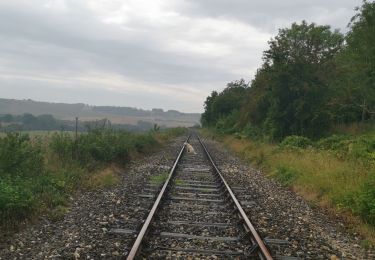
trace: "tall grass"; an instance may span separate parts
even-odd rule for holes
[[[255,166],[262,169],[270,178],[274,178],[282,184],[290,187],[311,202],[341,213],[355,224],[355,229],[365,235],[375,246],[375,133],[356,136],[347,135],[341,136],[333,136],[313,142],[299,137],[290,137],[280,144],[272,144],[239,137],[235,135],[218,135],[210,131],[208,134],[222,141],[225,145]]]

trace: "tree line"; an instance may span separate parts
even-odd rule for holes
[[[288,28],[280,29],[276,37],[269,41],[269,49],[263,52],[263,63],[250,83],[246,83],[243,79],[231,82],[222,92],[213,91],[206,99],[201,120],[203,127],[213,127],[224,132],[231,132],[244,131],[249,135],[262,136],[274,141],[278,141],[289,135],[298,135],[314,138],[318,138],[324,135],[334,126],[340,124],[349,124],[359,122],[373,122],[375,117],[375,2],[364,1],[348,24],[348,31],[345,35],[336,30],[332,30],[329,26],[306,22],[294,23]]]
[[[4,114],[0,114],[0,132],[27,131],[75,131],[76,127],[76,123],[75,120],[63,120],[55,118],[53,115],[48,114],[38,115],[36,116],[29,113],[27,113],[20,115]],[[105,118],[91,121],[84,121],[78,120],[77,129],[80,132],[86,132],[90,130],[100,128],[100,129],[107,128],[118,130],[125,130],[135,132],[149,131],[151,129],[155,128],[155,124],[151,122],[140,120],[138,120],[137,124],[116,124]],[[161,128],[166,128],[163,124]]]

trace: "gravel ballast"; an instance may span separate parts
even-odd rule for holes
[[[62,220],[53,222],[43,217],[35,224],[30,226],[8,238],[0,244],[0,259],[122,259],[126,255],[134,240],[134,235],[133,231],[139,228],[153,202],[152,194],[157,194],[157,184],[150,182],[150,177],[155,176],[168,172],[184,141],[185,137],[180,137],[151,155],[133,162],[123,171],[121,184],[111,188],[88,192],[78,195],[71,200],[71,207]],[[265,177],[263,173],[242,162],[239,158],[215,141],[207,140],[205,142],[215,161],[235,193],[252,222],[262,237],[270,241],[275,238],[288,244],[271,244],[271,251],[274,255],[291,256],[303,259],[375,259],[375,255],[373,251],[363,249],[359,246],[360,238],[349,233],[340,219],[333,216],[329,216],[319,209],[310,207],[308,203],[292,191]],[[175,205],[169,204],[164,206],[180,210],[198,210],[187,207],[183,201]],[[163,257],[185,259],[185,254],[175,253],[169,253]],[[219,231],[212,228],[206,230],[207,234]],[[225,236],[232,236],[234,232],[221,234]],[[171,232],[178,232],[169,226]],[[178,221],[172,217],[170,221]],[[182,226],[189,232],[189,228]]]

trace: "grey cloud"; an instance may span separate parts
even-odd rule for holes
[[[158,51],[158,46],[149,47],[148,38],[142,38],[138,39],[119,30],[115,30],[109,26],[99,22],[85,11],[81,11],[86,21],[82,24],[82,17],[76,20],[70,16],[55,16],[38,10],[13,8],[8,6],[8,8],[0,8],[0,29],[2,42],[10,42],[17,40],[19,44],[15,46],[7,46],[6,53],[18,56],[23,60],[22,64],[13,64],[13,66],[23,66],[29,62],[36,64],[33,68],[42,66],[38,69],[61,69],[66,70],[70,73],[77,69],[77,66],[82,65],[81,69],[99,69],[113,71],[132,77],[152,82],[154,81],[174,84],[190,82],[207,82],[219,79],[227,79],[233,77],[230,73],[211,69],[208,63],[212,61],[198,57],[188,57],[182,54]],[[19,54],[16,49],[21,49]]]
[[[184,5],[185,11],[192,15],[209,16],[219,18],[224,18],[236,19],[251,24],[259,29],[274,33],[279,29],[280,25],[284,22],[290,23],[305,20],[312,22],[328,24],[334,28],[338,28],[345,32],[346,26],[350,19],[349,15],[353,15],[355,7],[361,5],[361,1],[355,0],[332,0],[328,1],[324,0],[308,1],[282,0],[284,1],[270,0],[251,1],[249,0],[187,0],[188,5]],[[332,17],[332,14],[339,11],[344,14],[339,17]],[[323,13],[326,17],[320,17]]]
[[[93,10],[88,7],[88,0],[60,0],[66,4],[66,8],[48,9],[41,6],[48,1],[40,0],[13,0],[0,2],[0,77],[0,92],[3,97],[24,98],[28,95],[35,99],[80,102],[96,104],[118,104],[145,107],[163,105],[167,108],[185,109],[187,111],[201,111],[204,96],[178,98],[145,90],[149,87],[173,86],[184,94],[187,87],[210,94],[211,90],[224,88],[227,82],[243,77],[248,81],[261,62],[261,53],[267,47],[266,38],[252,46],[246,46],[259,36],[258,32],[271,36],[275,34],[278,27],[287,25],[291,22],[305,19],[312,22],[325,23],[344,29],[353,12],[353,8],[361,3],[357,0],[307,1],[276,1],[264,0],[260,1],[238,0],[186,0],[174,1],[164,0],[185,21],[184,28],[180,28],[173,17],[166,20],[167,26],[150,23],[137,17],[124,24],[105,24]],[[93,86],[79,82],[60,83],[56,81],[43,80],[43,76],[63,79],[84,77],[93,71],[104,74],[118,75],[147,87],[126,95],[115,91],[98,83]],[[176,49],[166,47],[171,43],[182,39],[184,44],[194,44],[199,47],[204,43],[223,44],[224,48],[228,47],[229,51],[221,53],[220,47],[214,55],[200,51],[190,51],[180,47]],[[225,21],[225,26],[237,26],[241,24],[246,32],[231,35],[231,30],[215,32],[215,23],[209,27],[204,27],[205,18],[212,18],[221,26],[220,22]],[[4,80],[7,75],[13,75],[12,79]],[[41,80],[31,80],[39,76]],[[232,25],[232,21],[240,21]]]

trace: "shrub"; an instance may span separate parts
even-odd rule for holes
[[[282,184],[287,186],[288,185],[292,184],[297,178],[299,174],[298,171],[290,167],[284,166],[278,166],[272,175]]]
[[[323,138],[318,141],[315,146],[318,148],[326,150],[333,150],[344,149],[346,145],[347,146],[346,142],[348,141],[349,137],[344,135],[333,135],[326,138]]]
[[[353,140],[348,148],[348,154],[353,157],[356,158],[360,158],[364,159],[369,160],[372,162],[375,162],[375,136],[363,135],[365,136],[360,136],[360,137]]]
[[[309,138],[301,136],[297,136],[293,135],[294,136],[289,136],[284,139],[280,144],[280,147],[289,147],[306,148],[311,145],[313,144],[311,140]]]
[[[345,202],[347,207],[353,210],[353,212],[358,214],[370,224],[375,225],[375,188],[374,190],[375,184],[375,172],[372,172],[371,176],[363,183],[358,191],[353,193],[347,198]]]
[[[79,135],[77,141],[72,134],[62,133],[53,134],[49,141],[48,150],[43,150],[40,141],[31,140],[28,135],[10,134],[0,139],[0,227],[4,228],[9,224],[15,224],[19,221],[23,220],[36,213],[49,211],[54,208],[52,216],[58,217],[63,214],[68,196],[78,189],[110,186],[120,181],[114,171],[100,171],[101,168],[113,162],[118,163],[126,163],[132,153],[145,153],[157,143],[156,135],[167,139],[187,131],[182,128],[172,130],[158,131],[152,131],[146,134],[136,134],[124,131],[117,131],[109,129],[94,129]],[[92,166],[98,166],[99,163],[99,173],[91,171]]]
[[[252,138],[256,138],[261,137],[261,130],[257,127],[254,126],[249,123],[243,128],[242,133],[247,137]]]
[[[61,132],[62,133],[54,133],[51,138],[49,145],[50,149],[58,155],[60,160],[67,161],[72,159],[73,148],[74,144],[72,137],[70,134]]]
[[[32,212],[35,199],[32,195],[30,188],[30,181],[17,179],[18,180],[13,180],[8,177],[0,179],[0,224],[4,224],[13,218],[21,219],[26,217]]]
[[[55,134],[51,140],[50,145],[51,150],[61,159],[66,162],[77,161],[82,167],[89,167],[98,163],[123,162],[127,159],[131,150],[141,152],[143,152],[146,146],[154,144],[155,140],[151,134],[143,134],[139,135],[130,133],[125,131],[118,131],[107,129],[94,129],[85,134],[80,135],[76,142],[71,135],[63,134]]]
[[[41,174],[43,171],[43,164],[44,164],[41,147],[39,143],[32,143],[28,135],[23,135],[16,133],[10,133],[5,137],[0,139],[0,175],[35,176]]]
[[[375,158],[375,135],[364,135],[356,137],[334,135],[329,137],[321,139],[317,142],[315,146],[320,149],[336,151],[336,154],[343,156],[348,156],[357,159],[362,159],[366,160],[370,162],[374,162]]]
[[[229,115],[225,116],[223,116],[217,120],[215,127],[220,133],[223,133],[228,134],[233,133],[237,131],[237,124],[240,113],[236,110],[233,110]]]

